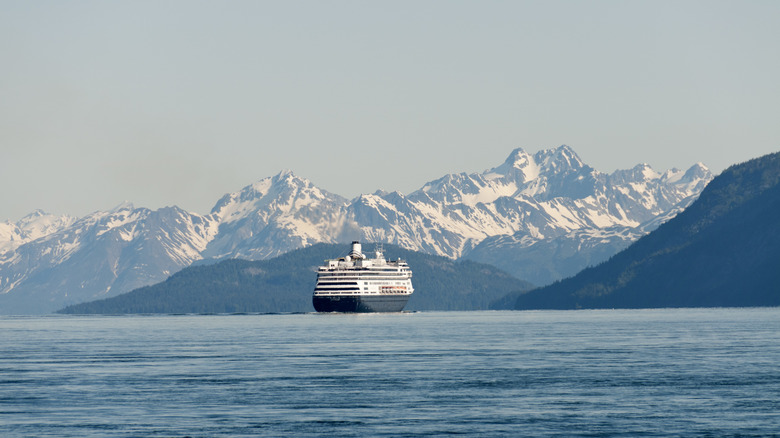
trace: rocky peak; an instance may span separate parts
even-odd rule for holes
[[[691,182],[698,180],[705,179],[710,180],[713,176],[709,168],[702,163],[698,162],[689,168],[685,173],[680,181]]]
[[[508,177],[513,180],[518,180],[522,182],[526,182],[536,178],[538,175],[538,166],[534,157],[521,148],[517,148],[510,153],[506,160],[502,164],[483,173],[488,179],[494,179],[497,177]]]
[[[548,174],[553,174],[568,173],[572,171],[578,171],[587,167],[573,149],[566,145],[563,145],[557,148],[542,150],[536,153],[534,157],[540,168],[541,173]]]
[[[222,220],[234,220],[254,211],[265,208],[272,204],[281,206],[301,202],[318,202],[329,200],[338,203],[346,203],[346,200],[337,195],[331,194],[314,186],[309,180],[299,177],[289,170],[284,170],[274,176],[265,178],[243,188],[237,192],[226,194],[212,208],[211,213],[216,215]]]

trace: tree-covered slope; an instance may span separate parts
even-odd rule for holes
[[[188,267],[163,282],[111,298],[69,306],[59,312],[75,314],[173,313],[295,312],[309,312],[314,310],[311,302],[316,276],[316,269],[323,261],[348,254],[349,246],[342,244],[317,244],[310,247],[293,251],[273,259],[261,261],[229,260],[212,265]],[[428,255],[385,244],[385,254],[388,259],[404,258],[412,268],[415,291],[405,310],[470,310],[487,309],[494,300],[514,290],[528,289],[532,286],[491,266],[468,261],[456,262],[444,257]],[[374,248],[369,244],[363,247],[367,253]]]
[[[712,181],[691,206],[679,215],[601,265],[583,271],[573,277],[527,293],[517,293],[496,303],[495,307],[507,306],[518,309],[617,308],[744,306],[780,306],[780,152],[730,167]]]

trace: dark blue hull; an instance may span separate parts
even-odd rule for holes
[[[404,307],[411,295],[403,295],[387,295],[365,296],[347,296],[333,297],[313,296],[313,303],[314,307],[317,312],[369,313],[376,312],[400,312]]]

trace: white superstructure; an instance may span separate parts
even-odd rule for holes
[[[352,243],[352,251],[345,257],[334,260],[327,260],[325,264],[319,268],[317,282],[314,293],[314,297],[340,297],[359,296],[363,298],[387,296],[392,295],[411,295],[414,290],[411,283],[412,272],[407,263],[399,259],[389,261],[385,259],[381,247],[376,250],[373,258],[369,259],[362,252],[362,245],[357,241]]]

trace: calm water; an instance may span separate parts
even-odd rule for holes
[[[0,317],[0,436],[120,436],[127,437],[190,436],[485,436],[768,436],[780,434],[780,308],[760,309],[528,312],[442,312],[377,315],[234,315],[230,316]]]

